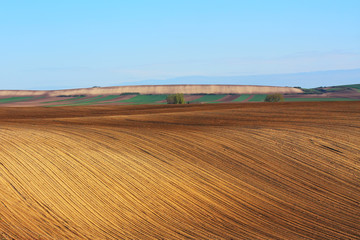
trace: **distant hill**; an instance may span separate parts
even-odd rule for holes
[[[99,87],[63,90],[45,91],[15,90],[0,90],[0,96],[49,96],[74,95],[112,95],[128,93],[151,94],[170,94],[174,93],[195,94],[263,94],[276,93],[291,94],[302,93],[301,89],[289,87],[256,86],[248,85],[147,85],[143,86],[129,86],[107,87]]]
[[[177,93],[184,93],[184,98],[186,103],[191,104],[228,103],[264,102],[267,95],[273,93],[283,93],[285,102],[298,102],[311,101],[315,102],[322,101],[360,101],[360,84],[349,85],[311,88],[300,88],[260,86],[242,85],[162,85],[107,87],[99,87],[50,91],[36,91],[18,90],[10,91],[6,90],[0,91],[0,107],[22,107],[45,106],[49,107],[66,106],[112,105],[164,104],[166,104],[166,99],[168,94]]]

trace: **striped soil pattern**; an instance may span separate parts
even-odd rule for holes
[[[255,95],[251,94],[243,94],[241,95],[237,98],[232,101],[233,102],[247,102],[252,99]]]
[[[252,95],[254,96],[247,101],[251,102],[264,102],[265,99],[267,95],[265,94],[255,94],[257,95]]]
[[[241,96],[238,94],[234,94],[232,95],[226,95],[226,96],[222,98],[217,100],[217,102],[229,102],[233,101]]]
[[[337,102],[303,103],[292,103],[221,104],[187,105],[182,106],[164,105],[33,108],[0,108],[0,239],[232,239],[360,239],[360,213],[359,203],[360,195],[360,102]]]

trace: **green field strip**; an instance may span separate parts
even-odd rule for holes
[[[357,99],[343,98],[285,98],[284,100],[287,102],[307,102],[312,101],[316,102],[331,101],[358,101]]]
[[[343,90],[345,88],[340,87],[338,88],[332,88],[326,89],[326,92],[335,92]]]
[[[142,104],[154,103],[159,101],[166,100],[167,95],[139,95],[132,97],[133,98],[117,101],[113,101],[116,102],[125,103]]]
[[[228,95],[226,94],[216,94],[212,95],[213,94],[209,95],[205,95],[199,98],[192,101],[189,101],[193,103],[194,102],[202,102],[213,103],[220,99],[225,97],[226,96]]]
[[[360,89],[360,84],[353,84],[349,85],[340,85],[335,87],[342,87],[351,88]]]
[[[87,105],[94,104],[100,104],[104,101],[106,101],[114,99],[119,97],[121,95],[109,95],[109,96],[97,98],[95,99],[90,99],[87,101],[83,101],[85,102],[71,104],[71,106]],[[112,102],[108,102],[106,103],[110,103]]]
[[[9,103],[17,102],[21,102],[31,100],[35,99],[33,98],[35,97],[12,97],[8,98],[0,99],[0,104]],[[34,98],[36,99],[38,99],[38,98]]]
[[[64,105],[70,105],[77,104],[86,103],[90,101],[92,101],[103,98],[104,97],[103,95],[99,95],[99,96],[92,97],[87,99],[79,99],[74,101],[74,103],[66,104]]]
[[[266,98],[267,94],[257,94],[253,96],[249,101],[250,102],[264,102],[265,98]]]
[[[237,98],[232,101],[233,102],[241,102],[245,100],[251,96],[251,94],[243,94],[241,95]]]
[[[59,100],[53,101],[43,102],[44,104],[49,103],[53,103],[67,101],[75,101],[79,99],[86,97],[84,96],[77,96],[79,97],[75,97],[68,99]]]
[[[121,97],[119,96],[123,96],[121,94],[119,95],[109,95],[101,99],[98,100],[100,101],[96,101],[97,103],[95,104],[103,104],[102,102],[106,102],[104,104],[110,103],[117,102],[115,101],[110,101],[112,100]]]
[[[87,103],[95,101],[99,99],[101,99],[105,97],[101,95],[99,96],[93,97],[88,99],[76,100],[75,99],[74,103],[62,104],[54,105],[50,105],[46,107],[50,107],[67,106],[74,106],[83,105],[87,105]],[[103,100],[98,100],[101,101]]]

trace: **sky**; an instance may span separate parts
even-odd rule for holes
[[[112,0],[101,1],[85,0],[65,0],[59,1],[37,0],[2,0],[0,7],[0,89],[57,89],[100,86],[114,86],[134,83],[147,80],[164,80],[173,78],[191,76],[242,76],[352,69],[360,68],[360,1],[356,0],[179,0],[134,0],[130,1]]]

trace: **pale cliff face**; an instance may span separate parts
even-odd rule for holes
[[[146,86],[129,86],[94,88],[71,89],[67,90],[41,91],[13,90],[4,90],[0,91],[0,96],[37,96],[46,95],[50,96],[67,95],[114,95],[123,93],[136,92],[142,94],[170,94],[174,93],[195,94],[207,93],[208,94],[263,94],[278,93],[287,94],[302,93],[302,89],[287,87],[256,86],[246,85],[148,85]]]

